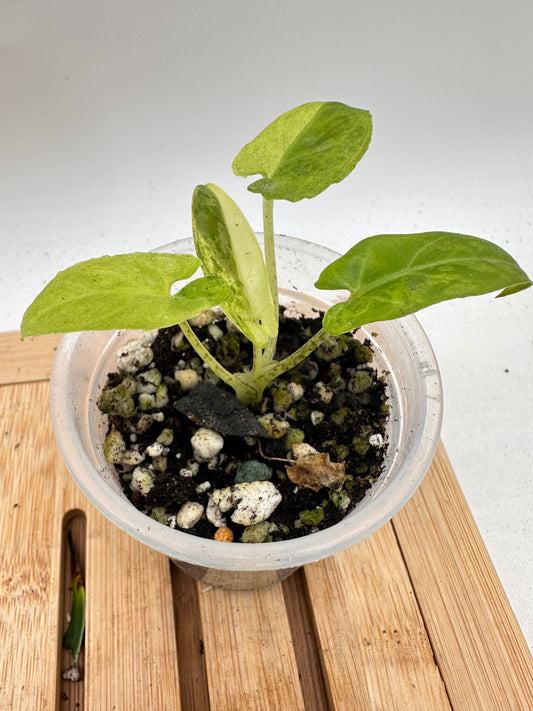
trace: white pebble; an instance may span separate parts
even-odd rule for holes
[[[176,516],[176,523],[178,527],[185,529],[191,529],[201,518],[205,508],[198,502],[193,502],[189,501],[182,506]]]
[[[63,671],[61,675],[63,679],[74,682],[77,682],[81,680],[81,673],[80,669],[77,665],[73,665],[67,669]]]
[[[205,428],[200,428],[193,436],[191,439],[191,443],[193,448],[194,456],[197,462],[207,462],[217,455],[224,445],[224,439],[220,434],[212,430]]]
[[[188,391],[192,389],[197,385],[199,381],[199,377],[197,373],[192,369],[183,369],[185,370],[176,369],[174,373],[174,378],[180,385],[182,391]]]
[[[130,483],[130,486],[133,491],[140,491],[141,494],[146,495],[153,488],[154,484],[152,473],[145,467],[138,466],[133,470],[132,479]]]
[[[208,330],[209,334],[213,340],[220,340],[223,336],[224,335],[222,330],[219,326],[215,324],[212,324],[208,326]]]
[[[161,443],[156,442],[147,446],[145,451],[148,456],[152,457],[156,457],[161,456],[168,453],[168,449]]]
[[[298,401],[303,397],[304,393],[304,388],[302,385],[295,382],[290,382],[287,386],[287,391],[291,397],[294,402]]]
[[[325,416],[323,412],[316,410],[315,410],[311,412],[310,418],[312,425],[316,425],[322,422],[323,421]]]
[[[266,520],[272,513],[281,501],[282,496],[271,481],[252,481],[238,484],[214,491],[210,498],[210,502],[222,513],[235,508],[230,520],[239,525],[248,526]]]
[[[214,526],[218,528],[226,525],[226,518],[222,515],[222,511],[211,495],[209,498],[207,507],[206,512],[206,517]]]
[[[117,365],[120,371],[131,373],[136,373],[141,369],[149,365],[153,359],[153,352],[149,345],[150,341],[145,337],[141,337],[128,342],[117,351]]]
[[[192,477],[197,474],[199,470],[199,466],[198,462],[187,462],[187,466],[180,469],[180,476],[187,478],[188,477]]]
[[[210,309],[206,309],[196,316],[189,319],[189,324],[194,327],[199,327],[206,326],[210,324],[215,320],[216,316],[215,312]]]
[[[334,394],[332,390],[324,382],[320,381],[315,384],[314,391],[318,396],[322,402],[326,405],[330,403],[332,399]]]
[[[301,459],[318,453],[316,449],[310,445],[304,442],[300,443],[296,443],[292,445],[291,450],[296,460]]]

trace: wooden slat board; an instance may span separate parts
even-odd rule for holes
[[[206,588],[188,577],[163,557],[127,537],[98,513],[78,490],[57,453],[48,416],[48,382],[57,337],[20,341],[17,334],[0,334],[0,477],[0,710],[94,709],[198,711],[347,710],[504,711],[533,709],[533,660],[481,540],[442,445],[422,486],[393,521],[365,541],[330,559],[309,565],[281,584],[261,592],[231,592]],[[87,633],[82,653],[83,681],[75,683],[60,679],[70,655],[60,647],[70,602],[65,560],[65,528],[72,515],[77,536],[86,537],[81,547],[87,590]]]

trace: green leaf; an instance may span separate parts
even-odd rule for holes
[[[293,202],[316,196],[332,184],[341,181],[353,170],[368,148],[372,132],[372,119],[368,111],[350,107],[339,102],[314,102],[304,104],[283,114],[266,127],[256,138],[242,148],[232,164],[235,174],[243,177],[258,174],[264,176],[247,187],[252,192],[261,193],[266,199],[285,199]]]
[[[278,321],[270,288],[263,255],[254,233],[243,214],[233,200],[221,189],[214,184],[199,185],[195,190],[192,203],[193,223],[193,233],[197,253],[201,260],[204,273],[221,275],[230,287],[230,297],[222,305],[223,310],[251,342],[260,347],[264,347],[269,338],[277,336]]]
[[[85,627],[85,617],[86,603],[85,588],[79,560],[70,529],[68,535],[68,539],[71,557],[72,595],[72,600],[70,620],[68,627],[63,636],[62,641],[63,646],[71,651],[73,657],[73,661],[77,662],[83,639]]]
[[[192,277],[200,263],[196,256],[138,252],[123,255],[106,256],[81,262],[59,273],[37,297],[24,314],[20,332],[23,337],[43,334],[90,330],[139,329],[149,330],[169,326],[197,315],[200,311],[218,304],[228,296],[229,288],[221,278],[201,279],[195,288],[192,283],[172,297],[170,288],[177,281]]]
[[[367,323],[398,318],[428,306],[445,300],[482,294],[502,289],[501,297],[532,286],[531,280],[508,253],[490,242],[476,237],[446,232],[429,232],[403,235],[377,235],[363,240],[323,270],[316,284],[319,289],[347,289],[352,293],[347,301],[332,306],[324,317],[324,326],[330,334],[337,335],[352,330]]]
[[[64,647],[72,652],[74,663],[78,658],[83,638],[85,626],[85,588],[78,575],[72,580],[72,590],[73,594],[71,612],[71,617],[69,625],[63,636],[62,642]]]

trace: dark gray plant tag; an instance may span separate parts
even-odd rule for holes
[[[199,383],[196,387],[174,404],[175,408],[200,426],[208,428],[228,436],[256,436],[267,437],[266,430],[249,409],[242,405],[235,395],[218,387],[213,383],[204,381]]]

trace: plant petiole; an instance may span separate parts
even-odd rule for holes
[[[279,310],[277,269],[276,261],[274,235],[273,211],[274,201],[263,197],[263,219],[264,241],[264,253],[270,288],[274,305],[274,312],[278,318]],[[271,361],[274,356],[276,348],[277,336],[270,338],[265,350],[264,357],[267,361]]]

